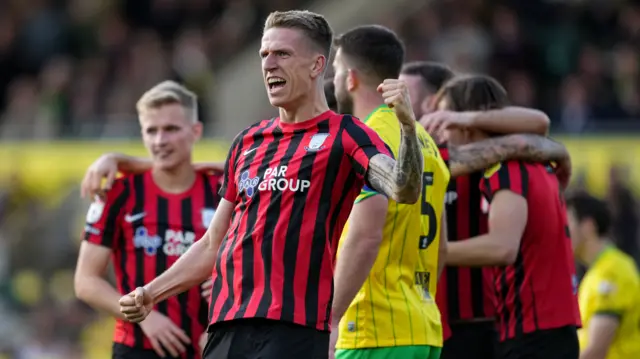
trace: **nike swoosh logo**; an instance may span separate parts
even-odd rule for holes
[[[135,222],[136,221],[146,216],[146,212],[142,212],[134,215],[128,215],[130,214],[125,215],[124,220],[129,223]]]
[[[259,148],[257,146],[256,148],[250,149],[243,152],[244,157],[245,156],[253,152]]]

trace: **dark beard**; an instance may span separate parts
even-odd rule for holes
[[[353,100],[348,95],[341,98],[337,96],[337,103],[338,113],[343,114],[353,114]]]

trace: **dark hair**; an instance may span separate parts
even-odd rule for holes
[[[336,112],[338,111],[337,106],[337,100],[335,96],[335,87],[333,81],[333,79],[325,79],[324,86],[324,93],[329,107],[332,111]]]
[[[609,232],[612,220],[607,204],[603,201],[583,191],[580,191],[567,195],[566,200],[567,208],[571,208],[579,221],[589,219],[593,220],[597,228],[597,232],[599,236],[604,236]]]
[[[302,31],[323,53],[329,59],[332,44],[333,32],[328,22],[322,15],[305,10],[291,10],[282,12],[278,11],[271,12],[265,22],[264,31],[273,28],[283,28],[296,29]]]
[[[401,74],[409,75],[420,76],[425,85],[434,92],[438,91],[445,83],[454,77],[454,72],[450,68],[443,64],[425,61],[417,61],[406,63],[401,70]]]
[[[509,102],[506,90],[499,82],[491,77],[483,75],[464,75],[466,76],[455,77],[446,83],[437,93],[435,102],[436,104],[445,99],[448,101],[449,110],[456,111],[484,111],[494,109],[499,109],[508,106]]]
[[[405,50],[402,42],[394,32],[387,28],[377,25],[367,25],[354,28],[337,37],[334,41],[335,47],[341,49],[343,54],[349,61],[353,61],[359,71],[372,75],[378,80],[398,77],[404,61]]]

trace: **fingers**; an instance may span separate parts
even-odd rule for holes
[[[210,279],[206,280],[201,286],[201,296],[206,299],[210,299],[209,298],[211,294],[212,284],[212,280]]]
[[[159,342],[156,338],[149,337],[153,350],[161,357],[166,357],[166,354]]]
[[[111,171],[107,174],[106,179],[106,180],[103,187],[100,189],[107,191],[111,189],[114,182],[117,176],[117,171]]]
[[[138,308],[142,308],[144,304],[144,294],[145,296],[144,289],[141,287],[137,287],[134,292],[134,296],[135,306]]]
[[[181,343],[179,339],[171,332],[163,332],[159,333],[157,338],[160,343],[169,353],[173,357],[178,357],[182,353],[186,351],[186,347]]]
[[[170,330],[181,343],[187,344],[191,344],[191,340],[183,330],[176,326],[172,326]]]

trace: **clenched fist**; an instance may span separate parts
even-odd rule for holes
[[[384,100],[387,105],[394,110],[401,124],[415,126],[415,115],[412,110],[411,103],[407,86],[403,81],[396,79],[385,79],[377,88],[378,92],[381,93]]]
[[[121,312],[128,321],[135,323],[142,322],[149,314],[153,308],[153,301],[143,287],[138,287],[132,292],[122,297],[119,301]]]

